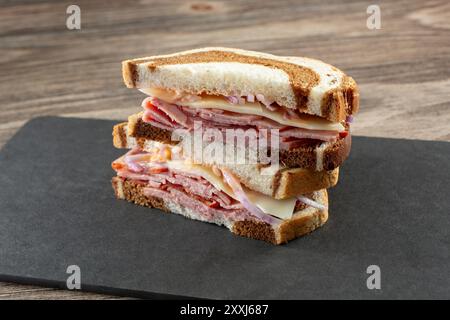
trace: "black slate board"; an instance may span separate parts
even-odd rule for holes
[[[325,226],[309,235],[283,246],[277,246],[232,235],[227,229],[115,200],[110,184],[112,173],[110,162],[124,151],[112,148],[111,135],[112,121],[44,117],[31,120],[14,136],[0,152],[0,280],[65,287],[67,266],[74,264],[81,268],[82,289],[117,294],[124,294],[142,297],[259,298],[291,299],[312,298],[415,298],[450,298],[450,186],[450,143],[355,137],[351,156],[342,167],[339,185],[330,191],[330,219]],[[378,265],[381,269],[381,290],[368,290],[366,285],[368,265]]]

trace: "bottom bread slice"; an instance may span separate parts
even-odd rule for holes
[[[191,219],[198,220],[223,225],[235,234],[254,239],[266,241],[275,244],[282,244],[301,236],[309,233],[325,224],[328,218],[328,197],[326,189],[315,191],[312,195],[313,200],[323,205],[327,209],[318,209],[310,206],[306,206],[295,213],[291,219],[282,221],[276,224],[270,224],[260,221],[248,219],[237,221],[230,221],[223,217],[212,220],[205,220],[200,214],[189,208],[187,208],[172,200],[164,199],[145,195],[143,191],[145,184],[132,180],[119,177],[113,177],[112,182],[116,197],[140,205],[160,209],[166,212],[170,212],[181,215]]]

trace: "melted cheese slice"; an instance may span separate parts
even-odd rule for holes
[[[186,99],[188,101],[183,101],[182,97],[178,95],[173,91],[152,88],[150,89],[140,89],[140,91],[146,94],[171,103],[176,103],[196,109],[202,108],[213,109],[220,109],[237,113],[263,116],[284,125],[313,130],[339,131],[340,132],[345,131],[345,127],[341,123],[329,121],[323,118],[309,115],[303,115],[298,119],[285,119],[281,111],[271,111],[258,102],[251,103],[246,101],[244,104],[231,104],[226,98],[218,96],[212,96],[196,97],[200,99],[190,101]]]
[[[267,195],[247,189],[243,185],[243,189],[249,200],[251,202],[258,207],[265,213],[282,219],[291,219],[297,200],[296,198],[292,198],[280,200],[275,199]],[[223,178],[215,174],[210,167],[197,164],[182,160],[168,160],[167,164],[169,168],[201,176],[209,182],[216,188],[224,192],[234,199],[238,200],[229,185],[224,182]]]
[[[264,213],[272,215],[282,219],[289,219],[292,217],[293,213],[297,200],[296,198],[292,198],[279,200],[263,194],[245,188],[244,191],[246,192],[247,196],[252,203],[261,209]]]

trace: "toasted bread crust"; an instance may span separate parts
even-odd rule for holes
[[[172,131],[171,131],[154,127],[149,124],[144,122],[140,117],[136,123],[132,132],[131,136],[141,139],[141,138],[153,140],[161,142],[167,144],[175,144],[179,142],[171,140]]]
[[[250,220],[239,221],[235,222],[231,225],[230,230],[237,235],[254,239],[261,240],[274,244],[282,244],[301,236],[311,232],[324,224],[327,220],[328,214],[327,210],[320,210],[308,207],[296,213],[291,219],[283,221],[280,225],[272,226],[266,223]],[[145,185],[135,181],[117,177],[112,177],[112,184],[116,197],[143,206],[160,209],[166,212],[170,212],[163,199],[144,195],[143,190]],[[324,190],[315,195],[315,200],[327,206],[327,192]],[[180,212],[172,212],[178,214]]]
[[[302,146],[289,150],[280,150],[279,159],[281,164],[286,167],[293,168],[301,168],[319,171],[330,171],[340,166],[349,155],[351,148],[351,135],[347,135],[345,138],[339,139],[333,143],[328,143],[322,152],[318,154],[317,150],[322,146],[322,141],[316,140],[306,140]],[[137,144],[142,148],[146,139],[153,140],[166,144],[174,145],[179,142],[171,140],[171,131],[155,127],[145,122],[138,116],[131,116],[128,124],[122,123],[115,126],[113,130],[114,144],[117,148],[125,148],[127,139],[126,126],[130,131],[129,135],[137,139]]]
[[[287,167],[297,167],[321,171],[324,170],[332,170],[340,166],[349,155],[351,147],[351,135],[348,135],[344,138],[340,139],[333,143],[328,143],[322,154],[322,161],[318,165],[318,159],[317,150],[322,145],[322,141],[314,140],[299,147],[289,150],[280,150],[280,160],[283,165]]]
[[[226,48],[202,48],[169,55],[157,56],[122,61],[122,72],[125,84],[131,88],[140,86],[141,77],[145,78],[145,74],[154,75],[165,67],[188,64],[223,63],[239,63],[247,65],[256,65],[283,72],[287,76],[288,87],[273,93],[273,98],[279,104],[303,112],[320,116],[333,121],[344,121],[347,115],[357,112],[359,95],[356,83],[352,78],[345,75],[338,69],[318,60],[296,57],[285,57],[266,54],[258,52]],[[207,87],[207,82],[198,85],[186,84],[179,87],[172,85],[165,88],[185,91],[194,94],[233,95],[230,89],[215,86]],[[319,93],[315,92],[313,97],[311,93],[312,89],[319,86],[321,79],[327,79],[327,91]],[[310,100],[315,100],[317,94],[321,94],[321,99],[318,103],[318,108],[309,105]],[[162,85],[159,79],[156,83],[143,85]],[[251,92],[264,94],[266,92]],[[183,83],[189,80],[185,79]],[[331,73],[335,74],[330,77]]]

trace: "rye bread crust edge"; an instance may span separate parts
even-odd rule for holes
[[[311,110],[306,106],[311,89],[317,84],[319,75],[311,69],[294,64],[297,57],[287,57],[271,55],[259,52],[237,49],[216,47],[218,48],[203,48],[180,52],[170,55],[155,56],[128,60],[122,62],[122,74],[125,85],[130,88],[136,88],[140,81],[138,67],[142,64],[146,64],[146,72],[151,73],[168,65],[211,62],[236,62],[260,65],[281,70],[287,74],[296,101],[294,105],[288,104],[284,106],[304,112],[317,115],[332,121],[343,121],[349,115],[355,114],[359,108],[359,89],[354,79],[348,76],[338,69],[332,66],[331,70],[342,72],[343,79],[338,87],[325,92],[320,103],[320,114]],[[220,89],[206,91],[200,87],[195,90],[187,90],[188,93],[196,94],[233,95]],[[274,97],[281,106],[283,99]],[[329,66],[329,65],[321,61],[312,59],[318,63]],[[181,89],[174,87],[170,87],[169,89]],[[280,91],[279,95],[284,95]]]
[[[307,234],[322,226],[328,220],[328,211],[315,209],[310,207],[297,213],[290,219],[282,222],[276,229],[266,223],[249,220],[239,221],[235,222],[230,229],[234,234],[245,237],[268,242],[277,245],[284,244],[294,239]],[[159,209],[167,213],[171,213],[162,199],[154,197],[145,196],[142,190],[144,185],[117,176],[112,178],[112,186],[114,190],[116,198],[124,200],[139,205]],[[326,190],[322,190],[318,198],[316,196],[315,200],[320,202],[327,206],[328,202],[327,194]],[[179,212],[172,212],[176,214]]]
[[[311,169],[282,167],[273,175],[267,175],[263,181],[257,177],[261,174],[262,166],[251,166],[251,168],[242,169],[242,165],[237,166],[224,166],[233,172],[245,186],[251,189],[273,197],[277,199],[286,199],[298,195],[332,187],[337,184],[339,175],[339,169],[316,171]],[[137,138],[127,136],[127,123],[122,123],[114,126],[113,135],[114,146],[118,148],[132,148],[137,146],[147,151],[152,148],[151,139]],[[158,142],[164,141],[154,140]]]

